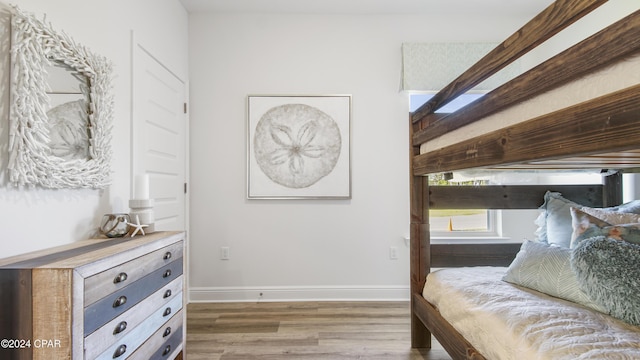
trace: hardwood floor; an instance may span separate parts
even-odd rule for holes
[[[187,327],[186,358],[190,360],[205,359],[209,360],[256,359],[264,360],[283,359],[324,359],[409,360],[413,359],[446,360],[451,359],[434,339],[432,350],[420,352],[410,348],[410,315],[408,302],[282,302],[278,303],[267,302],[263,303],[192,303],[187,306]]]

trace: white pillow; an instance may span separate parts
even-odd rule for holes
[[[560,193],[547,191],[544,197],[544,203],[539,209],[543,211],[536,221],[536,225],[539,225],[536,235],[539,241],[557,245],[569,248],[571,239],[572,229],[570,208],[575,207],[579,208],[584,206],[564,198]]]
[[[505,281],[586,306],[602,312],[603,308],[591,300],[591,298],[581,290],[576,275],[571,267],[571,249],[539,242],[525,241],[522,245],[521,249],[503,277]]]

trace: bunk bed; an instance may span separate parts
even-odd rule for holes
[[[501,350],[483,351],[458,329],[433,301],[438,298],[445,302],[461,294],[447,291],[443,284],[426,290],[427,278],[441,271],[430,272],[432,268],[464,267],[451,275],[439,275],[441,281],[448,276],[464,288],[468,277],[473,278],[478,270],[495,274],[497,267],[508,268],[524,246],[520,244],[496,243],[481,244],[431,244],[429,228],[429,209],[540,209],[551,197],[590,208],[613,207],[622,203],[621,173],[636,172],[640,165],[640,83],[637,78],[640,60],[640,11],[636,11],[489,92],[481,98],[453,113],[440,115],[436,110],[514,61],[606,2],[599,0],[557,0],[410,115],[411,253],[410,257],[412,332],[412,348],[430,348],[432,334],[454,359],[475,359],[498,358]],[[605,173],[602,185],[429,186],[428,175],[470,169],[477,171],[546,171],[591,169]],[[579,358],[575,352],[586,358],[601,358],[603,353],[586,355],[587,349],[605,346],[604,351],[619,358],[630,358],[640,353],[640,327],[595,311],[583,316],[594,317],[604,322],[603,329],[619,328],[624,334],[616,338],[592,334],[587,347],[570,343],[566,347],[573,348],[574,354],[558,354],[549,358]],[[509,295],[544,313],[550,302],[559,301],[580,311],[591,311],[587,307],[544,294],[541,301],[536,291],[502,281],[503,269],[496,275],[477,275],[481,284],[487,276],[497,277],[501,284],[518,293]],[[510,336],[516,339],[523,334],[502,334],[493,322],[475,326],[479,332],[496,333],[497,343]],[[486,292],[475,296],[487,296],[476,302],[496,302],[491,286],[483,282]],[[619,344],[623,349],[606,349],[606,342]],[[463,319],[470,315],[457,310],[452,313]],[[522,332],[539,332],[529,324]],[[551,343],[553,338],[543,337],[538,342]],[[516,316],[507,309],[501,309],[510,317]],[[514,358],[527,358],[532,354],[522,354]],[[548,357],[540,352],[534,358]],[[471,302],[468,307],[484,305]],[[521,316],[533,316],[524,310]],[[519,351],[519,344],[510,351]]]

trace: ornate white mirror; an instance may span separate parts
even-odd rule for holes
[[[12,19],[12,33],[11,56],[12,65],[11,88],[9,158],[9,181],[16,185],[36,185],[49,188],[103,188],[110,184],[111,136],[113,101],[111,90],[112,64],[102,56],[95,55],[63,33],[56,32],[50,25],[15,7]]]

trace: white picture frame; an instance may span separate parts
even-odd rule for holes
[[[351,95],[248,95],[247,103],[247,199],[351,199]]]

